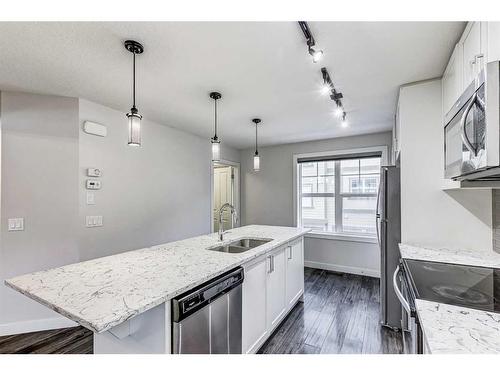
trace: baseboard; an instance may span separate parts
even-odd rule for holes
[[[376,270],[363,268],[332,264],[312,261],[305,261],[304,263],[305,267],[328,270],[337,272],[353,274],[362,275],[373,277],[380,278],[380,271]]]
[[[9,335],[48,330],[65,328],[77,326],[78,324],[68,319],[61,316],[59,317],[44,319],[37,320],[23,321],[8,323],[4,323],[0,324],[0,336],[4,336]]]

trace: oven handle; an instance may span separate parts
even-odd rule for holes
[[[411,314],[411,309],[409,304],[405,299],[398,286],[397,278],[400,271],[400,266],[398,265],[393,275],[393,287],[396,294],[403,307],[407,312],[410,316]]]
[[[461,137],[463,142],[468,150],[475,156],[477,155],[476,149],[475,148],[470,141],[466,133],[465,122],[468,115],[470,111],[476,102],[478,98],[476,93],[475,92],[472,98],[465,109],[464,113],[463,113],[460,121]]]

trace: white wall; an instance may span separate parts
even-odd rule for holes
[[[402,87],[400,91],[400,115],[401,121],[400,144],[401,148],[402,230],[402,242],[438,247],[473,249],[492,249],[492,244],[492,191],[467,190],[443,191],[441,188],[442,184],[444,160],[443,153],[444,132],[442,123],[441,92],[441,80],[434,80]]]
[[[261,224],[294,226],[293,207],[293,155],[312,152],[331,151],[374,146],[391,146],[392,136],[390,132],[386,132],[359,136],[345,137],[318,141],[298,143],[259,148],[259,153],[261,157],[261,171],[253,172],[253,149],[242,150],[240,155],[241,159],[241,176],[242,180],[241,189],[241,210],[242,224]],[[305,242],[305,260],[307,265],[346,272],[361,273],[378,276],[380,271],[379,258],[379,249],[376,243],[357,242],[338,240],[311,238],[307,238]]]
[[[2,92],[0,117],[2,126],[1,165],[0,310],[0,335],[67,326],[73,323],[39,304],[4,286],[3,280],[13,276],[202,234],[210,232],[210,179],[211,167],[210,141],[145,119],[143,123],[143,144],[140,149],[127,146],[127,128],[124,113],[85,100],[30,94]],[[86,206],[85,173],[87,167],[98,167],[103,169],[102,189],[95,192],[96,206]],[[91,120],[108,126],[108,136],[104,138],[88,135],[82,131],[83,120]],[[22,232],[7,232],[8,217],[25,217],[26,230]],[[85,228],[85,215],[103,215],[105,226],[98,228]],[[239,152],[223,145],[222,158],[239,162]]]
[[[69,321],[54,312],[8,288],[3,283],[4,279],[17,275],[54,267],[78,261],[77,231],[78,199],[78,129],[76,125],[78,121],[78,103],[76,99],[48,96],[1,92],[2,148],[1,181],[2,183],[1,198],[0,289],[0,335],[44,327],[53,328],[63,325],[67,325]],[[24,217],[26,230],[18,232],[7,232],[7,220],[16,217]]]

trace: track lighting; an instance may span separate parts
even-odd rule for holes
[[[338,105],[334,112],[335,116],[339,118],[341,118],[343,116],[344,112],[342,106]]]
[[[142,54],[144,50],[143,45],[135,41],[131,40],[126,40],[124,45],[127,50],[133,54],[133,104],[130,112],[126,114],[128,121],[129,132],[128,145],[133,146],[141,146],[141,123],[142,117],[139,113],[135,105],[136,82],[135,77],[136,76],[135,61],[136,54]]]
[[[253,159],[253,167],[254,171],[259,171],[260,169],[260,156],[258,152],[258,135],[257,131],[258,125],[261,121],[261,119],[257,118],[252,119],[252,121],[255,125],[255,151]]]
[[[323,51],[321,50],[315,50],[313,47],[315,46],[315,42],[314,38],[311,33],[308,25],[307,22],[303,21],[298,21],[298,22],[305,37],[308,48],[308,52],[312,57],[313,62],[316,63],[322,59],[323,55]]]
[[[321,86],[321,93],[322,95],[326,95],[330,94],[331,90],[331,86],[325,83]]]
[[[212,92],[209,94],[210,98],[214,100],[214,136],[211,140],[212,148],[212,161],[220,161],[220,140],[218,139],[217,132],[217,100],[221,98],[221,94],[217,92]]]

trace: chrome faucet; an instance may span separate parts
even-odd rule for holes
[[[219,211],[218,232],[218,237],[220,241],[223,241],[223,237],[224,233],[222,216],[224,211],[226,208],[230,208],[231,212],[231,218],[235,224],[236,223],[238,222],[237,213],[236,208],[235,210],[234,206],[229,203],[225,203],[220,207]]]

